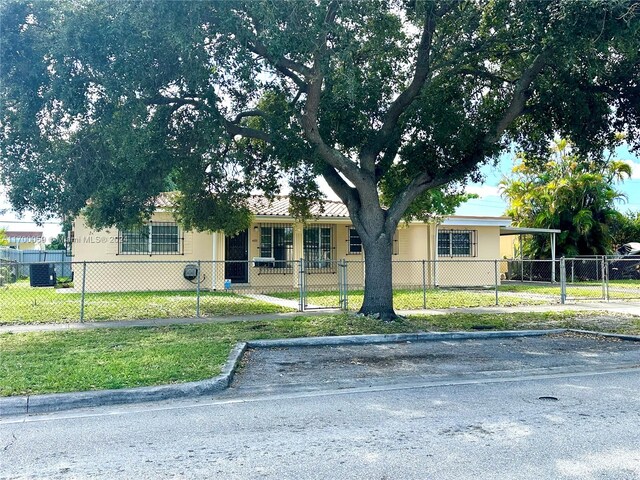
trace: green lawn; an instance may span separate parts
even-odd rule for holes
[[[455,307],[462,308],[495,306],[495,293],[494,289],[482,290],[459,290],[427,289],[426,294],[426,309],[442,309]],[[394,308],[400,310],[423,309],[423,293],[421,289],[413,290],[394,290]],[[307,299],[308,304],[320,306],[338,306],[338,291],[309,291]],[[501,296],[499,300],[501,306],[534,305],[549,303],[549,300],[514,296]],[[362,304],[364,294],[362,290],[355,290],[348,293],[349,310],[358,310]],[[297,293],[277,293],[271,295],[279,298],[298,299]]]
[[[85,299],[85,321],[113,320],[173,317],[194,317],[196,313],[196,292],[175,291],[177,292],[134,292],[112,293],[87,293]],[[0,288],[0,324],[57,323],[79,321],[81,295],[65,289],[55,290],[47,287],[33,288],[24,280]],[[202,316],[277,313],[292,310],[283,307],[225,292],[201,292],[200,308]]]
[[[630,319],[600,315],[596,312],[551,312],[547,313],[487,314],[460,314],[415,316],[393,322],[383,322],[371,318],[345,314],[341,315],[314,317],[303,316],[267,322],[241,322],[145,328],[97,329],[71,331],[0,334],[0,396],[131,387],[200,380],[218,375],[233,345],[240,340],[352,334],[489,329],[518,329],[572,327],[640,334],[640,319]]]
[[[504,292],[514,292],[526,294],[560,296],[560,285],[538,284],[526,284],[504,284],[499,287],[499,291]],[[592,282],[567,284],[566,292],[568,297],[591,299],[603,299],[603,294],[602,283]],[[609,282],[609,292],[610,298],[629,299],[640,298],[640,284],[637,280],[631,281],[618,280]]]

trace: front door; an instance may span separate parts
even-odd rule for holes
[[[248,231],[245,230],[232,237],[225,236],[225,279],[229,279],[234,283],[248,283]]]

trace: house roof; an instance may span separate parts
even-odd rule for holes
[[[290,200],[288,196],[276,196],[270,203],[265,197],[259,196],[252,196],[249,200],[249,207],[253,214],[257,216],[271,216],[286,217],[290,216],[289,210],[290,208]],[[342,202],[330,200],[323,200],[323,208],[315,205],[311,209],[311,214],[316,217],[327,218],[349,218],[349,213],[346,207]]]
[[[254,195],[248,198],[248,205],[252,213],[258,217],[281,217],[292,218],[289,212],[290,206],[290,198],[285,195],[275,196],[273,200],[269,201],[266,197],[259,195]],[[446,216],[441,224],[446,225],[453,225],[461,226],[468,225],[478,225],[508,227],[511,223],[510,217],[491,217],[483,216],[479,217],[469,216]],[[319,218],[330,218],[349,219],[350,216],[346,206],[341,201],[329,200],[324,199],[322,208],[316,205],[312,206],[311,211],[312,216]],[[159,208],[170,208],[173,204],[173,193],[169,192],[160,195],[156,200],[156,206]]]
[[[42,232],[32,231],[5,231],[5,235],[9,238],[18,238],[23,239],[30,238],[37,239],[42,238],[43,234]]]
[[[249,208],[254,215],[259,216],[290,217],[290,200],[288,196],[277,196],[270,202],[266,197],[259,195],[254,195],[248,198],[248,204]],[[323,208],[314,205],[311,209],[312,216],[323,218],[349,218],[349,214],[345,205],[341,201],[324,200]],[[173,204],[173,193],[169,192],[160,195],[156,198],[155,205],[159,208],[170,208]]]

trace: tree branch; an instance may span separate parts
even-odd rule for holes
[[[493,143],[499,140],[503,133],[509,126],[524,110],[530,87],[534,80],[546,65],[552,52],[548,49],[538,54],[530,66],[524,72],[517,84],[511,101],[503,116],[498,122],[493,133],[488,134],[485,138],[485,143]]]
[[[399,118],[410,105],[418,95],[430,72],[430,62],[432,41],[436,26],[436,20],[444,15],[454,8],[456,2],[452,2],[435,11],[432,4],[426,14],[418,50],[414,75],[410,84],[392,103],[385,116],[382,126],[379,131],[363,148],[360,156],[362,165],[365,170],[373,172],[375,167],[375,158],[384,149],[397,126]]]
[[[252,110],[250,110],[243,112],[238,113],[232,122],[232,123],[237,124],[239,123],[242,118],[249,117],[253,117],[257,116],[266,117],[266,114],[260,110],[256,109]]]
[[[245,137],[265,141],[263,142],[269,143],[272,141],[271,136],[266,132],[248,127],[244,127],[240,126],[235,123],[230,121],[223,118],[222,120],[226,130],[232,137],[237,135]]]
[[[399,195],[394,200],[387,212],[385,224],[389,231],[395,230],[404,213],[420,194],[429,188],[437,186],[437,184],[433,177],[425,172],[417,175]]]
[[[328,165],[325,165],[322,172],[322,176],[327,182],[330,187],[338,196],[351,212],[351,208],[359,209],[359,205],[356,206],[357,192],[353,187],[349,186],[336,170],[332,167]]]
[[[307,139],[311,143],[322,160],[335,169],[343,173],[356,187],[363,184],[363,179],[357,164],[326,143],[320,134],[318,126],[318,114],[324,77],[322,70],[322,63],[327,50],[326,39],[326,33],[318,39],[318,47],[314,55],[313,75],[309,84],[304,109],[301,120],[303,130]],[[337,11],[337,3],[334,1],[329,4],[325,18],[325,22],[333,22]]]
[[[190,97],[169,97],[161,95],[158,95],[143,101],[147,106],[158,105],[171,105],[182,106],[186,105],[201,106],[208,106],[201,100],[196,98]]]
[[[247,41],[252,43],[247,43],[247,48],[252,52],[264,58],[272,64],[275,69],[293,81],[301,91],[306,91],[308,85],[306,81],[294,72],[298,73],[304,77],[309,77],[311,74],[311,70],[306,66],[290,60],[285,57],[281,57],[277,58],[269,53],[266,47],[256,39]]]
[[[375,170],[375,174],[376,182],[383,177],[386,172],[391,168],[401,145],[401,136],[398,135],[397,137],[389,141],[389,144],[385,150],[383,156],[376,165]]]
[[[419,195],[429,188],[434,188],[450,182],[465,175],[486,156],[487,150],[499,140],[504,132],[511,124],[524,110],[530,87],[535,79],[546,65],[550,56],[550,50],[543,50],[523,73],[515,88],[511,101],[502,116],[497,121],[493,130],[488,133],[476,144],[477,148],[465,158],[450,167],[436,177],[433,177],[425,172],[418,174],[394,201],[387,213],[387,225],[395,227],[406,210]]]
[[[493,82],[503,83],[507,83],[511,84],[515,83],[515,80],[506,78],[492,73],[485,70],[476,69],[465,67],[458,70],[459,73],[469,75],[475,77],[484,78],[489,80]]]

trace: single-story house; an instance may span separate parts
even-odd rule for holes
[[[6,231],[5,234],[7,238],[9,247],[19,250],[44,250],[44,242],[43,233],[39,231]]]
[[[148,223],[141,227],[123,231],[112,229],[96,231],[88,227],[81,216],[73,224],[73,261],[88,263],[85,267],[78,263],[74,267],[77,281],[81,278],[79,269],[86,268],[85,286],[88,291],[169,290],[193,289],[196,276],[185,271],[185,266],[200,263],[200,288],[223,290],[228,279],[234,287],[265,292],[297,288],[299,280],[299,259],[305,259],[306,281],[309,288],[335,287],[338,282],[337,261],[348,261],[348,285],[361,288],[364,280],[364,261],[361,241],[351,222],[345,205],[337,201],[325,201],[323,210],[314,211],[315,218],[302,225],[289,215],[289,199],[285,196],[276,197],[270,204],[263,196],[251,197],[250,206],[254,216],[251,227],[235,236],[228,236],[221,232],[183,231],[172,215],[169,197],[161,196],[157,203],[157,210]],[[394,284],[400,288],[420,286],[423,281],[429,285],[479,286],[493,284],[495,280],[495,260],[500,258],[500,233],[512,222],[506,217],[449,216],[436,223],[413,222],[400,224],[394,239]]]

